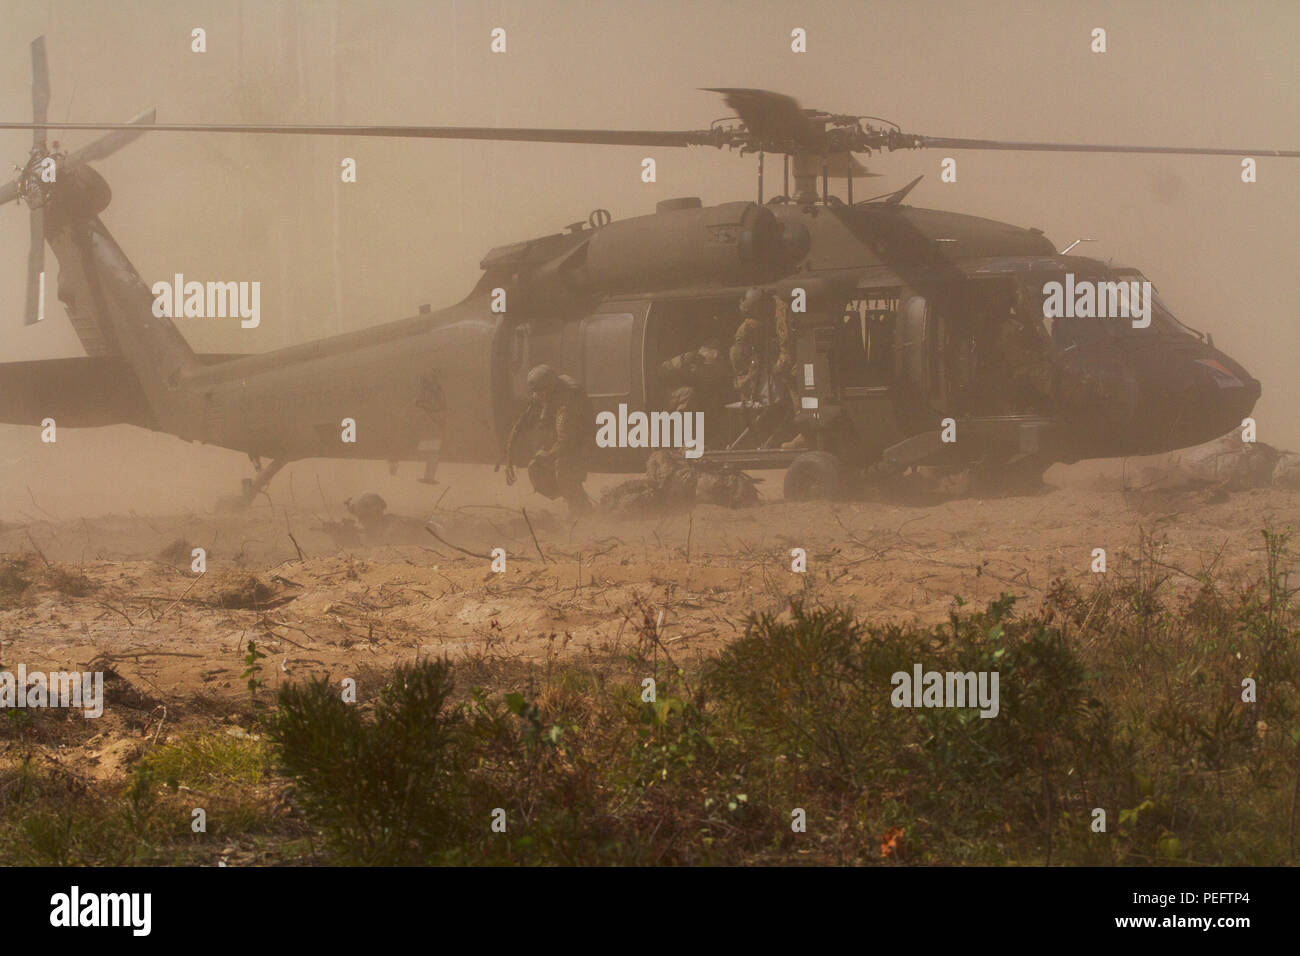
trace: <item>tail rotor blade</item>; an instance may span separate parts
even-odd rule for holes
[[[39,124],[47,123],[50,97],[50,84],[44,37],[40,36],[31,42],[32,79],[33,122]],[[39,147],[44,143],[46,136],[45,129],[33,129],[33,146]]]
[[[106,157],[143,135],[155,122],[156,110],[152,108],[144,111],[127,122],[129,126],[140,127],[136,129],[119,129],[106,134],[70,154],[63,162],[64,169],[70,169],[83,163],[97,161]]]
[[[25,311],[24,316],[25,324],[30,325],[40,321],[44,316],[45,275],[44,271],[45,251],[45,207],[38,207],[30,210],[30,237]]]

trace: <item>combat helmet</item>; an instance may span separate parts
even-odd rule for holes
[[[527,386],[532,393],[547,393],[553,390],[559,384],[559,377],[549,365],[539,364],[528,373],[527,380]]]
[[[747,317],[763,317],[770,313],[768,294],[756,287],[750,287],[740,301],[739,308],[741,315]]]

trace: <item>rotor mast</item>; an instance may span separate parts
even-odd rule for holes
[[[825,168],[825,158],[809,153],[794,153],[792,157],[792,170],[794,182],[794,193],[791,198],[793,202],[801,204],[816,204],[819,199],[817,181]]]

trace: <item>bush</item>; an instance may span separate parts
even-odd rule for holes
[[[465,769],[454,762],[456,748],[450,743],[460,721],[460,713],[442,710],[453,685],[446,661],[426,661],[397,667],[378,700],[373,721],[365,721],[357,706],[343,702],[341,692],[322,678],[304,686],[288,685],[279,691],[279,710],[270,720],[270,734],[280,749],[284,770],[299,783],[299,799],[312,818],[323,826],[345,858],[359,862],[390,864],[417,862],[429,851],[449,846],[457,834],[459,821],[453,811]]]
[[[1116,567],[1090,591],[1056,581],[1041,608],[1026,614],[1006,595],[977,610],[957,600],[945,624],[930,626],[873,623],[844,608],[793,602],[788,614],[750,616],[743,635],[716,658],[686,672],[658,640],[653,610],[643,607],[642,639],[619,681],[578,666],[547,666],[544,689],[493,695],[478,688],[451,704],[451,667],[444,660],[397,668],[369,717],[323,682],[282,689],[273,728],[284,770],[299,782],[299,801],[340,860],[379,863],[975,863],[1286,863],[1300,740],[1296,614],[1286,576],[1286,538],[1269,534],[1261,580],[1233,589],[1206,576],[1185,602],[1172,601],[1158,543],[1145,538],[1136,561]],[[998,675],[999,713],[985,719],[977,707],[895,707],[893,677],[921,670]],[[643,700],[640,680],[650,672],[657,680],[655,700]],[[1242,700],[1244,678],[1258,684],[1258,702]],[[1106,830],[1094,829],[1098,809],[1106,811]],[[791,828],[802,809],[807,832]]]
[[[16,605],[32,582],[30,578],[30,562],[25,555],[0,557],[0,607],[11,607]]]

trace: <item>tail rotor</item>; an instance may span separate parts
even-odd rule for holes
[[[30,325],[44,319],[46,222],[46,206],[54,197],[60,180],[83,164],[105,158],[142,135],[155,121],[155,111],[151,109],[141,113],[128,122],[140,129],[119,129],[109,132],[71,154],[63,153],[57,141],[47,145],[47,131],[50,85],[44,36],[35,39],[31,44],[33,123],[32,145],[26,164],[17,169],[16,179],[0,187],[0,206],[18,200],[29,207],[30,236],[24,317],[24,323]]]
[[[32,205],[30,211],[30,237],[24,318],[25,324],[31,325],[44,318],[44,294],[45,212],[42,206]],[[42,35],[31,42],[33,123],[47,123],[50,94],[49,71],[44,39]],[[25,173],[48,155],[45,129],[33,129],[31,156]]]

